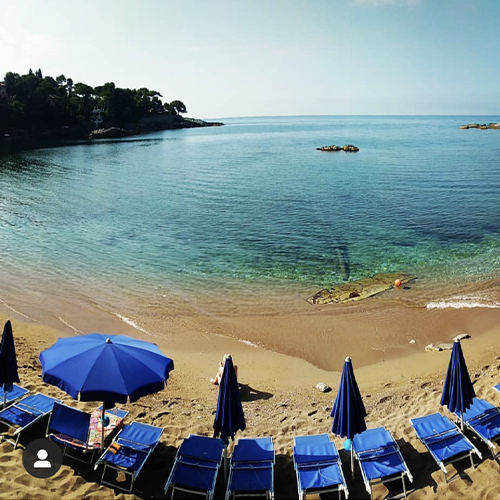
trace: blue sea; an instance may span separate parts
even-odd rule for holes
[[[451,304],[498,307],[500,298],[480,284],[497,283],[500,276],[500,130],[458,130],[461,124],[498,122],[496,116],[300,116],[220,119],[226,126],[156,132],[141,136],[24,150],[6,149],[0,152],[0,307],[39,321],[50,316],[71,326],[74,311],[107,311],[141,329],[146,317],[163,313],[230,314],[233,310],[258,313],[265,304],[276,312],[281,308],[312,308],[305,300],[319,289],[385,272],[407,272],[418,276],[416,303],[430,307]],[[330,144],[355,144],[360,152],[322,152],[315,149]],[[451,290],[470,291],[457,301]]]

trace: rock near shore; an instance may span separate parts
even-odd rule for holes
[[[91,132],[87,139],[117,138],[143,134],[155,131],[188,128],[219,126],[225,125],[220,122],[208,122],[198,119],[183,117],[178,115],[160,114],[155,115],[146,115],[140,118],[137,122],[125,124],[124,128],[114,127],[97,129]]]
[[[499,129],[500,131],[500,123],[479,124],[475,123],[477,124],[469,124],[460,126],[459,129],[470,129],[472,128],[484,130],[489,129]]]
[[[88,138],[91,139],[116,138],[119,138],[129,136],[134,134],[133,131],[117,127],[112,127],[108,128],[104,128],[93,130],[90,134]]]
[[[361,300],[386,291],[395,287],[395,281],[397,280],[402,284],[415,280],[416,276],[405,273],[385,273],[376,275],[370,278],[366,278],[355,281],[335,285],[331,288],[322,290],[311,296],[306,299],[311,305],[321,305],[333,303],[341,303],[349,301]]]
[[[329,145],[331,146],[325,146],[317,148],[315,149],[322,151],[333,152],[342,150],[348,152],[356,152],[360,149],[353,145],[345,145],[342,147],[334,145]]]

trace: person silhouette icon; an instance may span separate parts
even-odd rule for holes
[[[59,471],[63,461],[61,448],[52,440],[45,438],[39,438],[27,443],[23,452],[22,461],[24,468],[28,474],[36,478],[45,479],[53,476]]]
[[[48,452],[44,449],[40,449],[37,453],[38,460],[34,463],[33,467],[36,468],[51,468],[52,465],[51,465],[50,461],[46,460],[48,456]]]

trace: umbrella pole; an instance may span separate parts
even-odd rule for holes
[[[354,468],[354,463],[353,450],[353,446],[352,439],[350,444],[351,448],[351,470],[353,478],[355,477]]]
[[[105,416],[105,403],[104,401],[102,405],[101,420],[102,431],[101,440],[101,445],[100,449],[101,453],[101,455],[104,449],[105,426],[104,422]]]
[[[3,392],[4,390],[3,399],[3,409],[7,408],[6,407],[6,385],[4,382],[3,387]]]
[[[225,444],[224,449],[224,479],[226,487],[227,487],[228,477],[228,452],[228,444]]]
[[[462,432],[464,430],[463,419],[463,412],[461,412],[461,428]]]

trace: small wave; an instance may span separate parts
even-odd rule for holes
[[[60,321],[74,331],[75,334],[78,335],[82,334],[83,332],[79,330],[75,327],[66,321],[61,317],[57,315],[57,317],[59,320]]]
[[[427,309],[442,309],[451,308],[455,309],[470,308],[500,308],[500,303],[481,296],[456,296],[436,301],[430,302],[426,304]]]
[[[125,323],[142,332],[145,333],[150,336],[156,337],[158,336],[151,333],[137,324],[136,322],[129,318],[118,313],[111,311],[111,313],[120,319]]]
[[[245,344],[255,348],[259,348],[260,346],[257,344],[250,342],[252,341],[244,340],[240,339],[239,341]]]
[[[17,314],[23,317],[32,321],[36,321],[35,319],[19,311],[8,304],[4,301],[5,300],[0,299],[0,302],[7,308],[11,310]]]

